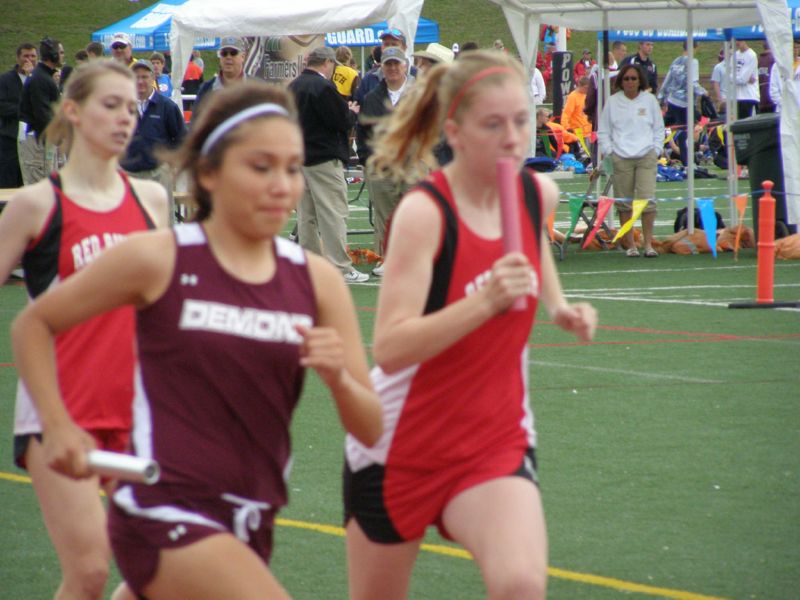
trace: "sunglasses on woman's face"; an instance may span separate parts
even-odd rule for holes
[[[630,76],[626,76],[621,79],[624,81],[637,81],[640,79],[637,77]]]
[[[235,49],[223,49],[218,52],[219,57],[226,57],[230,56],[233,57],[238,56],[239,52],[239,50]]]

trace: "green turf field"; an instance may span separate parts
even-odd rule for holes
[[[550,540],[550,599],[680,598],[796,599],[800,585],[800,405],[800,310],[729,310],[728,302],[755,299],[756,251],[744,250],[735,263],[732,255],[662,256],[656,260],[628,259],[620,251],[582,252],[573,244],[558,266],[566,293],[573,300],[590,300],[599,310],[601,324],[594,343],[580,344],[550,324],[543,312],[530,340],[532,398],[540,438],[539,459]],[[339,489],[343,434],[327,395],[312,373],[294,423],[295,462],[289,503],[278,526],[273,569],[296,599],[307,600],[347,598]],[[0,599],[48,598],[58,582],[58,566],[40,518],[32,489],[24,474],[11,465],[11,434],[15,374],[7,333],[10,320],[24,303],[24,289],[18,282],[0,286],[0,439],[4,458],[0,463]],[[482,599],[483,589],[475,564],[461,551],[432,533],[415,569],[411,598],[431,600]],[[659,184],[658,238],[668,234],[686,191],[684,184]],[[778,262],[775,267],[775,300],[800,300],[800,262]],[[377,283],[351,286],[367,345],[371,338]],[[364,194],[353,206],[352,229],[369,227]],[[698,197],[725,194],[723,180],[698,181]],[[560,182],[564,195],[586,191],[586,177]],[[566,203],[560,206],[556,226],[563,231],[569,220]],[[370,235],[353,235],[352,246],[370,245]],[[727,200],[719,196],[716,208],[728,219]]]

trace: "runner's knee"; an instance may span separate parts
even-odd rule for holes
[[[535,568],[525,561],[520,561],[503,569],[499,572],[491,573],[486,576],[486,582],[489,600],[533,600],[544,599],[546,595],[546,582],[547,578],[546,569]]]
[[[62,589],[68,593],[66,597],[74,598],[101,599],[109,576],[109,568],[108,561],[96,556],[83,560],[78,564],[65,568]]]

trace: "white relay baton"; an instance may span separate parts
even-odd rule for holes
[[[98,475],[120,479],[125,481],[143,483],[151,485],[157,482],[160,476],[160,469],[158,463],[153,460],[125,454],[100,450],[93,450],[88,452],[87,457],[88,464],[91,470]]]

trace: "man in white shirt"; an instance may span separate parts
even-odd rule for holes
[[[736,68],[735,76],[737,107],[737,119],[743,119],[754,115],[760,100],[758,81],[758,58],[756,54],[744,40],[737,40],[735,56]]]

